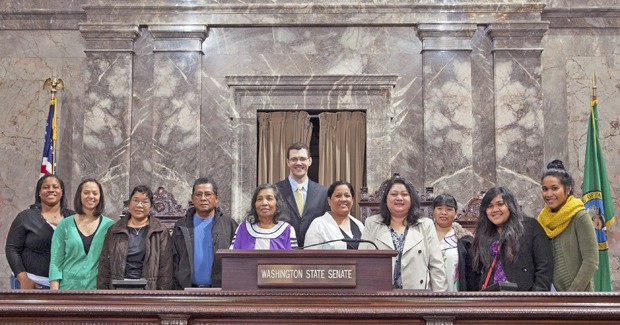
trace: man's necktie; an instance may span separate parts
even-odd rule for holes
[[[300,217],[303,215],[304,205],[305,204],[302,191],[302,185],[298,185],[298,187],[295,193],[295,198],[296,202]]]

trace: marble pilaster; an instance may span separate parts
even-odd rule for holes
[[[489,127],[495,125],[495,108],[493,100],[493,89],[494,87],[492,59],[492,41],[487,35],[483,26],[478,26],[476,32],[472,38],[472,54],[471,58],[472,68],[472,118],[473,122],[472,145],[474,155],[473,160],[473,171],[476,176],[475,181],[480,181],[480,184],[474,184],[475,193],[460,193],[466,197],[461,202],[465,203],[474,195],[480,191],[489,188],[494,185],[497,179],[495,145],[495,131],[494,127]]]
[[[149,107],[144,109],[151,115],[142,114],[145,119],[146,126],[139,126],[137,122],[133,127],[151,131],[142,133],[140,145],[150,149],[145,155],[132,155],[132,166],[136,167],[136,172],[146,178],[151,177],[150,183],[153,188],[164,186],[178,197],[179,202],[189,201],[192,183],[198,176],[201,142],[205,140],[201,132],[201,67],[202,43],[207,35],[206,25],[150,25],[148,29],[153,38],[153,84]],[[141,167],[143,171],[138,171]]]
[[[81,156],[81,179],[93,177],[98,179],[102,185],[107,203],[105,215],[116,218],[121,210],[123,201],[127,197],[129,190],[129,154],[131,134],[132,85],[133,81],[132,69],[133,43],[139,32],[137,25],[112,25],[84,24],[79,27],[86,42],[86,66],[83,131],[83,142]]]
[[[472,111],[471,38],[476,30],[476,25],[469,23],[437,23],[418,25],[418,34],[422,41],[422,52],[424,91],[424,177],[426,186],[433,186],[438,193],[446,192],[454,194],[462,202],[471,196],[481,182],[476,180],[477,176],[473,173],[472,128]]]
[[[539,177],[546,164],[544,160],[542,93],[541,40],[548,28],[548,22],[509,22],[490,24],[486,30],[492,40],[494,73],[496,152],[497,170],[497,185],[511,188],[521,203],[525,202],[524,211],[532,215],[538,212],[531,203],[540,202],[539,187]]]

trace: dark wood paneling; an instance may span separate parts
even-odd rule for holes
[[[215,291],[211,290],[173,291],[71,291],[59,292],[26,290],[0,291],[0,322],[23,324],[93,324],[111,323],[132,324],[169,324],[244,323],[273,324],[291,323],[384,324],[389,323],[434,324],[585,324],[620,323],[620,295],[615,293],[478,293],[441,293],[406,291],[407,290],[356,293],[337,291],[290,292],[280,291]]]

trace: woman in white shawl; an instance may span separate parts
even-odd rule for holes
[[[305,248],[312,249],[357,249],[359,244],[356,240],[361,239],[361,234],[364,227],[362,223],[350,214],[354,199],[354,190],[350,183],[343,181],[335,181],[329,188],[327,194],[327,199],[330,210],[323,215],[314,219],[306,234],[305,244]]]

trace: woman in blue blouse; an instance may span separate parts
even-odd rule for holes
[[[58,225],[52,239],[51,256],[49,273],[50,289],[73,290],[81,290],[96,289],[96,281],[98,273],[98,262],[107,230],[114,222],[101,214],[105,207],[103,189],[96,179],[86,179],[79,184],[74,200],[74,206],[76,214],[62,220]]]

